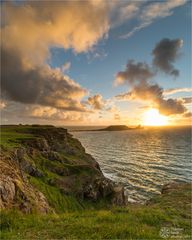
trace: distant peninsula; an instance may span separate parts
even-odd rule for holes
[[[87,129],[71,130],[74,132],[89,131],[121,131],[132,130],[143,129],[143,126],[139,125],[135,127],[129,127],[125,125],[111,125],[104,128],[98,129]]]
[[[94,130],[97,131],[122,131],[129,130],[140,129],[142,128],[141,125],[139,125],[136,127],[129,127],[125,125],[111,125],[107,127],[102,129]]]

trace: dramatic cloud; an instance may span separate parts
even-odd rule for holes
[[[108,11],[105,5],[96,7],[89,1],[84,4],[78,1],[74,2],[70,1],[44,2],[27,1],[19,4],[19,6],[10,1],[3,4],[4,15],[1,30],[1,84],[3,97],[15,101],[23,103],[38,104],[53,107],[60,109],[75,111],[87,111],[81,102],[81,98],[87,94],[87,91],[68,77],[63,74],[62,70],[67,70],[70,66],[69,62],[63,69],[53,69],[46,63],[50,56],[50,47],[55,46],[62,47],[66,49],[71,48],[77,53],[87,51],[102,38],[103,38],[109,29],[108,16]]]
[[[27,1],[27,2],[20,4],[19,7],[14,5],[14,3],[9,2],[3,5],[5,14],[3,33],[6,37],[6,46],[16,48],[25,55],[30,52],[33,52],[34,60],[37,61],[37,56],[48,53],[50,45],[62,47],[66,49],[71,48],[78,52],[85,51],[91,47],[109,31],[108,8],[104,5],[96,7],[87,0],[85,5],[80,1],[47,1],[38,2],[34,1]]]
[[[26,68],[18,55],[13,51],[2,49],[1,56],[1,80],[2,94],[7,98],[11,100],[23,103],[38,104],[55,107],[61,109],[81,111],[85,111],[84,107],[80,102],[81,97],[83,97],[88,92],[68,77],[63,75],[60,69],[53,69],[46,65],[39,67],[31,67]]]
[[[158,108],[160,112],[161,113],[165,115],[178,114],[184,113],[187,110],[182,99],[164,99],[163,94],[163,89],[157,84],[139,83],[141,84],[135,85],[131,91],[124,94],[117,95],[116,98],[121,101],[122,100],[128,100],[137,99],[151,102],[153,105],[153,107]]]
[[[51,54],[49,50],[53,47],[68,49],[72,49],[75,54],[85,52],[94,53],[94,46],[102,39],[107,38],[109,29],[135,18],[139,15],[143,25],[146,26],[156,18],[164,17],[172,14],[171,10],[175,7],[183,5],[185,1],[177,0],[166,3],[143,1],[104,1],[100,0],[74,1],[32,1],[29,0],[16,3],[16,1],[5,1],[1,6],[3,11],[1,26],[1,84],[3,101],[15,101],[19,105],[15,108],[8,108],[1,104],[8,117],[19,113],[23,118],[25,114],[34,118],[55,119],[81,119],[83,114],[86,116],[92,109],[99,110],[106,110],[106,103],[99,94],[91,97],[86,101],[81,100],[88,94],[87,90],[68,77],[65,72],[70,69],[70,62],[65,63],[61,69],[57,68],[55,69],[49,66]],[[136,63],[133,61],[128,61],[125,71],[117,73],[116,84],[122,84],[126,83],[131,85],[132,89],[129,94],[131,99],[141,96],[141,88],[144,87],[143,99],[152,99],[156,104],[163,105],[166,100],[162,97],[161,88],[157,85],[148,83],[154,75],[154,71],[145,63]],[[166,67],[172,67],[172,70],[166,70],[170,74],[176,74],[173,64],[177,56],[172,53],[172,57],[168,57]],[[106,54],[95,53],[95,57],[99,57]],[[160,59],[161,55],[155,54],[155,57]],[[25,104],[29,110],[25,112]],[[166,69],[159,66],[164,72]],[[119,113],[114,111],[113,115]],[[169,100],[169,105],[173,105]]]
[[[161,87],[156,83],[151,82],[152,77],[155,76],[156,72],[154,66],[167,73],[175,76],[179,74],[178,70],[174,68],[173,63],[178,57],[178,51],[182,44],[182,40],[178,39],[173,40],[167,39],[163,39],[156,45],[153,51],[154,58],[153,61],[153,66],[152,68],[144,62],[140,62],[136,63],[132,60],[129,61],[127,65],[125,70],[117,73],[115,81],[115,84],[118,85],[126,83],[131,87],[131,91],[115,96],[118,101],[127,100],[137,99],[147,101],[151,103],[155,107],[159,109],[159,112],[165,115],[180,114],[184,114],[187,110],[184,104],[190,99],[176,99],[168,98],[170,99],[165,99],[164,95],[176,92],[181,90],[175,89],[167,90],[167,92]]]
[[[187,110],[185,106],[183,104],[182,100],[172,99],[159,99],[159,101],[157,101],[157,105],[160,112],[161,113],[165,115],[180,114],[185,113]]]
[[[132,60],[130,60],[126,66],[126,69],[123,71],[117,73],[115,83],[116,85],[120,85],[126,83],[133,85],[136,83],[143,81],[144,82],[149,79],[153,77],[154,74],[153,73],[147,64],[145,63],[140,62],[136,63]]]
[[[148,82],[155,74],[155,70],[148,65],[147,63],[143,62],[139,62],[137,63],[133,61],[135,60],[129,60],[124,71],[122,71],[118,72],[116,76],[115,83],[116,85],[120,85],[126,83],[127,83],[134,86],[138,84],[137,89],[134,90],[137,92],[144,90],[143,91],[151,92],[155,91],[159,88],[158,85],[154,85],[150,86],[149,87]],[[167,39],[163,39],[158,43],[157,43],[153,51],[154,59],[153,58],[153,63],[156,67],[165,72],[176,76],[177,75],[179,74],[179,71],[175,69],[172,63],[176,60],[179,54],[178,51],[181,47],[182,45],[182,40],[180,39],[172,39],[174,40]],[[161,96],[162,94],[162,89],[161,91]]]
[[[121,38],[125,39],[130,37],[137,32],[144,28],[148,26],[158,19],[163,18],[169,16],[173,14],[173,9],[180,6],[184,5],[187,1],[188,0],[168,0],[166,1],[155,1],[157,2],[151,1],[145,1],[149,4],[143,5],[145,6],[140,9],[140,12],[137,12],[138,20],[139,20],[139,24],[129,32],[128,33],[121,36]]]
[[[154,48],[152,53],[154,57],[153,59],[153,63],[156,68],[166,73],[174,76],[178,76],[179,75],[179,71],[178,70],[174,68],[173,64],[178,57],[179,55],[179,51],[183,44],[183,40],[179,39],[169,40],[171,39],[162,39]]]
[[[93,109],[98,110],[102,110],[104,108],[105,104],[105,102],[100,94],[98,94],[93,96],[92,96],[88,98],[87,102],[91,107],[92,105]]]
[[[150,85],[146,82],[144,83],[140,83],[137,85],[133,87],[132,91],[122,94],[117,95],[116,98],[119,100],[129,100],[133,99],[150,100],[148,99],[156,101],[158,99],[162,97],[163,90],[158,84],[154,84]]]

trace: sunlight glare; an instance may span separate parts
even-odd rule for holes
[[[143,124],[146,126],[163,126],[167,124],[168,124],[168,118],[165,116],[161,115],[157,109],[151,109],[149,110],[144,113],[143,120]]]

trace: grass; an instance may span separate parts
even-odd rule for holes
[[[82,206],[78,200],[74,197],[70,195],[65,195],[60,192],[59,189],[53,186],[51,186],[36,178],[32,177],[31,176],[30,182],[42,192],[45,196],[48,201],[49,205],[58,213],[65,212],[69,212],[78,210],[82,209]]]
[[[89,211],[68,213],[57,215],[40,216],[32,215],[25,216],[20,214],[12,213],[3,216],[4,223],[3,224],[3,232],[0,239],[160,239],[159,233],[160,229],[165,226],[174,227],[178,227],[184,229],[184,234],[189,236],[190,232],[186,227],[190,228],[181,222],[177,224],[173,221],[175,216],[171,216],[160,210],[155,208],[150,210],[150,214],[145,208],[137,207],[129,208],[119,211],[115,209],[109,210],[95,210]]]
[[[160,235],[160,230],[165,227],[169,229],[181,229],[181,232],[176,236],[170,235],[168,239],[191,239],[191,216],[190,209],[191,196],[190,191],[191,187],[189,183],[188,185],[183,185],[183,188],[177,192],[172,192],[155,198],[151,205],[139,205],[131,204],[125,207],[113,207],[107,208],[104,206],[96,209],[83,206],[64,213],[61,210],[58,214],[41,215],[33,214],[25,215],[17,211],[2,211],[1,216],[1,239],[69,239],[154,239],[163,239]],[[48,191],[51,198],[59,193],[54,192],[55,190],[49,188],[49,189],[41,191]],[[68,201],[69,204],[73,204],[73,199],[63,199],[62,197],[61,202],[57,202],[58,206],[62,205],[64,201]],[[53,202],[56,200],[52,199],[50,200]]]
[[[13,148],[19,147],[21,144],[21,140],[28,139],[34,138],[32,137],[34,136],[26,132],[29,129],[29,126],[12,126],[4,127],[6,126],[1,126],[0,140],[1,146],[5,149],[9,150]],[[19,129],[19,133],[18,131]],[[22,131],[26,131],[24,132]]]

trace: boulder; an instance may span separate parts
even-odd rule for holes
[[[128,198],[125,194],[124,187],[122,186],[115,186],[113,189],[113,191],[112,204],[120,206],[123,206],[127,204],[128,202]]]
[[[97,201],[100,195],[100,192],[99,194],[98,189],[94,188],[95,187],[91,184],[88,184],[83,190],[83,198],[85,199],[89,199],[95,201]]]
[[[1,175],[0,184],[0,208],[3,209],[10,205],[13,201],[15,196],[16,191],[15,186],[13,179],[9,176],[5,175]]]
[[[26,153],[26,149],[24,148],[17,148],[14,152],[14,158],[15,158],[19,161],[21,161],[24,157]]]
[[[166,194],[173,191],[177,191],[177,189],[182,188],[182,184],[186,184],[183,182],[177,181],[179,182],[170,182],[166,184],[163,185],[161,192],[161,194]]]
[[[111,200],[111,202],[112,204],[122,206],[127,204],[128,200],[127,196],[125,196],[124,186],[117,185],[112,181],[103,177],[98,179],[97,179],[92,183],[87,184],[84,188],[83,190],[83,194],[84,198],[87,198],[91,200],[95,201],[102,198],[105,199]]]
[[[45,176],[43,174],[38,168],[28,161],[22,161],[20,164],[21,169],[26,173],[27,173],[32,176],[37,177],[41,177]]]

